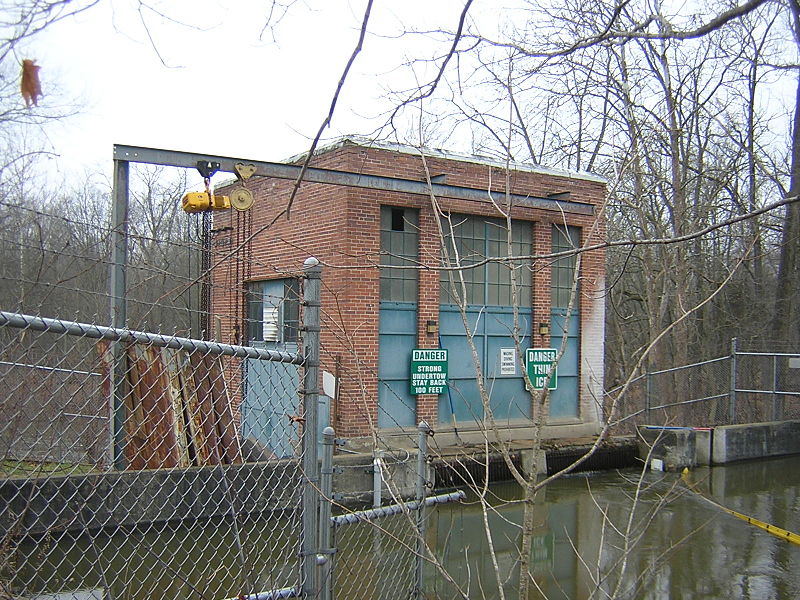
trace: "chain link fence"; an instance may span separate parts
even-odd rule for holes
[[[0,520],[3,588],[14,597],[39,597],[49,594],[77,593],[116,598],[148,598],[163,594],[223,598],[259,590],[300,587],[300,540],[303,484],[298,426],[281,414],[281,431],[269,431],[299,445],[291,456],[278,457],[267,444],[241,437],[241,416],[257,398],[242,402],[242,393],[229,387],[235,372],[271,376],[282,370],[281,382],[295,381],[295,386],[281,390],[297,404],[301,355],[226,344],[42,318],[16,313],[0,313],[0,334],[4,393],[0,401],[4,416],[0,431],[2,516]],[[266,403],[255,407],[261,414],[275,410]]]
[[[332,597],[350,600],[389,600],[416,597],[416,547],[417,535],[415,515],[401,513],[374,520],[360,520],[349,523],[342,521],[335,527],[333,540],[337,551],[332,583],[333,593]]]
[[[622,386],[606,392],[607,405],[617,401],[616,416],[612,430],[614,434],[633,434],[639,425],[654,425],[704,427],[794,419],[800,419],[800,354],[787,353],[742,351],[733,339],[729,355],[710,360],[674,368],[646,373],[634,379],[621,396]]]
[[[166,180],[156,171],[143,169],[127,215],[125,236],[109,225],[108,197],[85,197],[74,207],[69,199],[0,201],[0,251],[0,411],[0,598],[141,598],[164,597],[222,599],[257,593],[281,597],[302,595],[312,560],[304,531],[316,528],[316,493],[305,473],[316,470],[316,426],[304,427],[304,409],[315,411],[316,392],[302,378],[318,376],[306,347],[318,346],[318,323],[309,325],[315,334],[301,337],[300,319],[319,319],[319,269],[312,264],[295,275],[292,295],[262,292],[263,314],[287,316],[281,324],[294,333],[290,344],[241,333],[235,340],[226,323],[247,323],[245,289],[240,305],[216,307],[211,321],[208,303],[218,282],[202,270],[209,250],[209,215],[185,215],[179,207],[186,180]],[[300,313],[300,294],[311,294],[311,308]],[[124,265],[117,260],[121,247],[127,255]],[[114,325],[122,308],[124,326]],[[262,332],[274,326],[259,320]]]
[[[318,413],[320,270],[313,260],[295,273],[279,273],[278,278],[254,282],[247,252],[220,263],[228,249],[215,250],[213,224],[208,214],[186,215],[179,208],[186,181],[165,185],[159,171],[134,171],[144,185],[131,191],[129,208],[109,214],[107,198],[84,198],[70,209],[59,201],[17,202],[0,199],[0,373],[0,598],[55,600],[174,598],[267,600],[281,598],[421,598],[425,507],[462,498],[459,494],[425,498],[430,479],[425,451],[407,453],[402,461],[383,461],[374,477],[385,494],[377,513],[345,509],[322,479],[333,476],[333,467],[320,468],[317,444],[325,413]],[[407,468],[403,492],[398,492],[392,469]],[[402,501],[415,488],[417,501]]]

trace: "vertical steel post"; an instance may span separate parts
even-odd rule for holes
[[[418,503],[417,516],[416,573],[415,594],[418,599],[423,598],[423,578],[425,543],[425,502],[427,479],[427,439],[430,432],[430,427],[425,421],[421,421],[418,426],[418,442],[416,499]]]
[[[305,598],[315,598],[318,591],[317,560],[318,522],[319,512],[319,467],[317,443],[320,349],[320,312],[321,268],[317,259],[310,257],[304,263],[305,283],[304,288],[303,335],[304,357],[303,395],[304,423],[302,439],[303,500],[301,551],[302,559],[303,591]]]
[[[651,405],[652,383],[652,375],[649,371],[646,375],[645,417],[645,421],[647,424],[651,424]]]
[[[774,422],[782,419],[782,410],[781,401],[778,394],[779,383],[778,376],[778,356],[773,354],[772,360],[773,358],[772,397],[772,415],[771,417]]]
[[[112,207],[112,256],[109,282],[110,304],[110,325],[116,328],[125,328],[127,323],[126,275],[127,271],[129,192],[129,161],[114,160]],[[112,350],[114,363],[110,402],[111,416],[112,461],[115,468],[123,471],[126,466],[124,451],[125,398],[127,391],[125,348],[121,341],[113,342]]]
[[[323,430],[322,453],[322,465],[320,475],[320,487],[321,493],[319,513],[319,545],[320,553],[326,558],[321,570],[320,595],[320,600],[331,600],[332,596],[333,552],[331,545],[331,508],[333,465],[333,453],[335,433],[333,427],[327,427]]]
[[[736,404],[737,352],[737,338],[732,338],[731,341],[730,377],[729,394],[729,415],[728,424],[735,424],[736,408]]]
[[[383,480],[382,473],[383,451],[375,448],[373,459],[373,502],[372,504],[373,508],[379,508],[382,504],[382,486]]]

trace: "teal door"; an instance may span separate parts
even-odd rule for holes
[[[550,393],[549,417],[553,419],[575,418],[579,416],[578,402],[579,397],[580,331],[579,297],[578,278],[576,278],[577,261],[575,255],[562,257],[554,261],[551,268],[551,338],[550,347],[560,349],[566,332],[566,350],[558,364],[558,388]],[[554,253],[570,251],[579,248],[581,244],[581,229],[574,227],[566,227],[554,225],[552,229],[552,249]],[[573,308],[567,320],[568,308],[573,303]]]
[[[414,426],[416,417],[416,397],[411,395],[409,378],[411,353],[416,346],[417,309],[415,303],[405,302],[381,302],[380,309],[378,379],[378,427],[387,428]]]
[[[468,311],[468,321],[474,330],[474,341],[489,397],[489,405],[495,420],[502,421],[530,418],[531,412],[530,394],[525,389],[524,380],[511,335],[513,324],[513,310],[509,307],[490,307],[472,308]],[[475,365],[465,332],[462,318],[456,307],[443,305],[440,309],[441,346],[449,350],[449,381],[450,393],[439,396],[439,422],[452,422],[453,413],[458,422],[480,423],[486,415],[477,380]],[[522,332],[529,332],[531,327],[531,312],[529,308],[520,310],[519,322]],[[504,356],[508,357],[513,352],[512,365],[502,360]],[[529,342],[525,337],[521,347],[526,348]]]
[[[567,324],[566,309],[553,309],[551,316],[551,347],[557,349],[561,347],[564,332],[567,331],[567,342],[565,351],[557,366],[557,389],[549,391],[550,404],[549,417],[556,419],[563,418],[578,417],[579,377],[579,314],[571,314]]]
[[[462,303],[467,307],[467,328],[474,333],[474,341],[493,416],[498,421],[531,418],[531,402],[529,393],[525,390],[524,379],[513,340],[514,318],[513,305],[518,305],[520,339],[522,351],[530,345],[531,317],[531,286],[530,269],[524,259],[511,262],[499,260],[510,255],[527,256],[531,254],[531,223],[516,220],[511,226],[511,248],[509,248],[507,224],[503,221],[468,215],[452,215],[443,221],[443,229],[447,234],[449,264],[458,271],[441,270],[440,319],[441,343],[449,352],[450,395],[439,396],[439,422],[451,422],[454,414],[457,421],[479,423],[487,416],[479,390],[474,359],[469,346],[465,326],[457,306]],[[512,268],[516,276],[512,282]]]
[[[416,397],[410,394],[410,358],[417,341],[417,311],[418,281],[416,268],[418,251],[418,215],[416,210],[382,205],[380,209],[381,263],[380,278],[379,343],[378,368],[378,404],[377,427],[385,428],[413,427],[416,423]]]

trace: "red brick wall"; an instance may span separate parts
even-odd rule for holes
[[[347,437],[369,434],[377,419],[378,314],[379,306],[379,221],[381,204],[419,209],[419,257],[425,268],[419,271],[418,347],[436,347],[437,336],[426,333],[427,320],[439,321],[438,234],[430,197],[330,185],[304,183],[292,206],[289,220],[280,214],[285,208],[294,182],[254,177],[247,184],[257,199],[250,213],[254,235],[248,257],[243,251],[238,255],[250,262],[251,280],[278,278],[300,274],[304,259],[313,255],[322,262],[322,368],[339,374],[340,390],[333,422],[338,434]],[[241,285],[237,280],[234,258],[224,258],[234,244],[244,215],[232,211],[215,214],[214,228],[234,227],[214,235],[214,262],[212,311],[221,318],[222,341],[235,341],[235,325],[241,317]],[[420,156],[385,149],[343,146],[317,156],[312,164],[318,167],[425,181],[425,171]],[[571,192],[571,200],[601,205],[605,192],[604,184],[590,179],[517,170],[510,179],[512,192],[542,197],[554,192]],[[486,189],[491,184],[494,192],[503,192],[506,180],[502,169],[475,163],[432,157],[427,160],[431,175],[446,174],[446,184]],[[603,294],[604,251],[600,250],[583,255],[581,293],[581,316],[595,314]],[[535,329],[538,322],[550,322],[550,261],[541,258],[533,263],[534,344],[548,345]],[[561,212],[515,206],[511,216],[532,222],[535,254],[549,254],[551,224],[564,221]],[[443,210],[496,217],[500,216],[490,202],[438,198]],[[605,227],[592,216],[567,215],[568,223],[582,227],[586,241],[593,225],[597,228],[592,239],[602,240]],[[418,396],[418,419],[437,423],[437,396]],[[602,348],[602,339],[591,342],[596,346]],[[503,194],[494,194],[501,202]]]

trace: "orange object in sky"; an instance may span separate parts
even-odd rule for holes
[[[35,64],[35,60],[25,59],[22,62],[21,92],[27,108],[30,108],[31,105],[38,105],[38,98],[43,95],[39,78],[39,71],[41,67]]]

